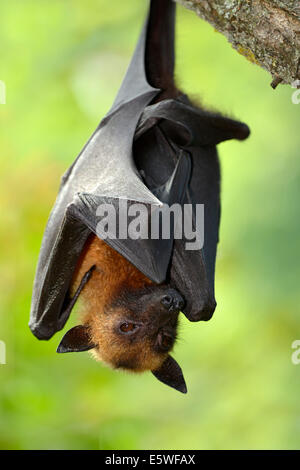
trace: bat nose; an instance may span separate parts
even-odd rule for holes
[[[182,309],[184,305],[184,301],[180,294],[174,289],[170,289],[162,296],[161,300],[161,304],[170,312],[178,310],[177,311]]]

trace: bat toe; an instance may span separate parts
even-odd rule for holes
[[[211,319],[216,308],[216,301],[210,301],[209,303],[203,302],[202,303],[190,308],[184,309],[183,312],[188,319],[189,321],[193,322],[204,321],[208,321]]]

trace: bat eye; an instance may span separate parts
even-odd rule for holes
[[[135,331],[138,327],[138,325],[134,323],[129,322],[125,322],[121,324],[119,328],[122,333],[131,333]]]

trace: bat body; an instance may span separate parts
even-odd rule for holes
[[[113,105],[75,161],[63,177],[59,193],[47,225],[41,249],[34,286],[31,313],[30,328],[39,339],[47,339],[64,326],[78,297],[84,301],[82,324],[67,332],[59,347],[59,352],[92,350],[96,356],[114,367],[138,371],[151,370],[158,379],[181,391],[187,391],[180,367],[168,354],[176,338],[178,314],[181,309],[190,321],[208,320],[212,315],[216,305],[214,293],[214,272],[220,215],[220,174],[216,146],[219,142],[233,138],[244,140],[250,132],[246,125],[194,106],[184,94],[177,90],[173,79],[174,59],[174,28],[175,6],[171,0],[151,0],[148,17],[123,83]],[[135,204],[142,204],[148,214],[158,214],[163,205],[191,206],[191,226],[197,230],[196,216],[198,204],[204,205],[204,245],[196,250],[186,250],[187,237],[176,238],[173,224],[168,237],[138,238],[108,236],[99,225],[98,208],[104,205],[114,208],[114,214],[120,215],[120,201],[126,201],[129,213]]]

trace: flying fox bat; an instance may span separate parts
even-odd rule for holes
[[[216,306],[214,291],[215,262],[220,218],[220,173],[216,144],[232,138],[242,140],[249,136],[249,128],[242,123],[193,105],[185,94],[176,88],[174,80],[174,38],[175,4],[170,0],[151,0],[148,16],[126,75],[112,106],[72,165],[63,176],[57,199],[50,215],[43,239],[34,284],[29,328],[38,339],[48,339],[63,328],[78,298],[83,300],[82,323],[65,334],[58,348],[58,352],[66,352],[91,350],[94,355],[113,367],[135,371],[151,370],[159,380],[182,392],[186,392],[186,386],[180,366],[169,354],[175,342],[179,311],[183,312],[190,321],[210,320]],[[173,223],[168,237],[139,237],[109,236],[99,224],[99,207],[112,207],[116,215],[120,215],[120,201],[126,201],[128,212],[136,204],[142,205],[148,214],[158,213],[163,205],[190,205],[192,209],[192,227],[196,229],[196,209],[199,204],[204,205],[204,245],[195,250],[187,250],[185,233],[181,238],[175,237],[175,227]]]

